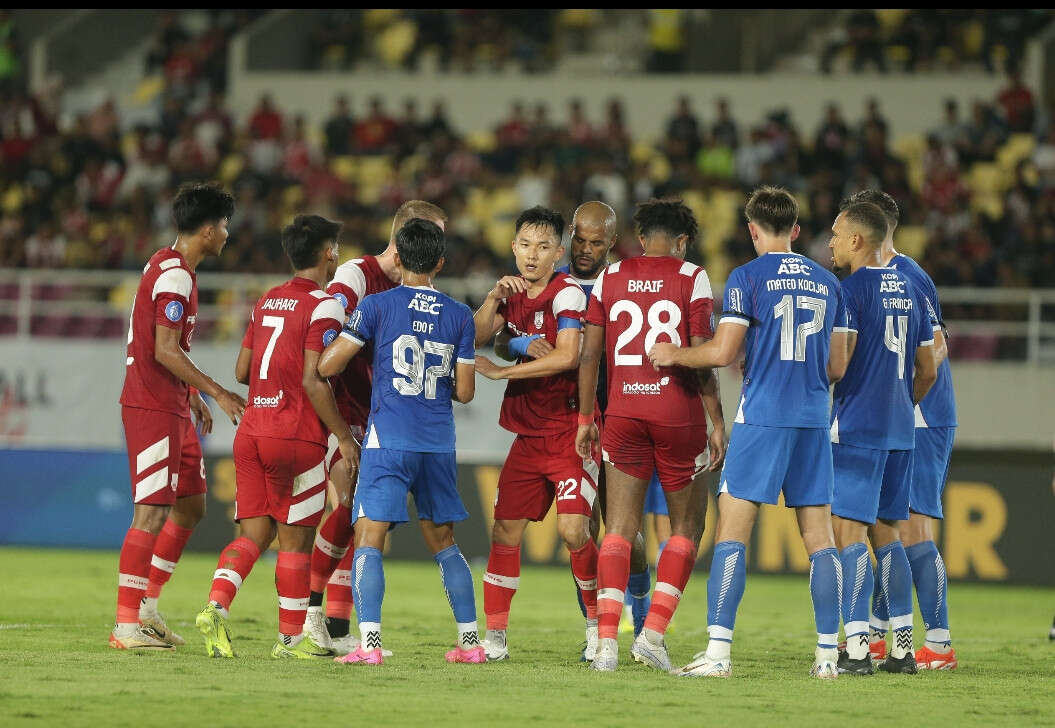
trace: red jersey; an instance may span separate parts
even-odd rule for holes
[[[321,352],[339,333],[343,326],[344,312],[339,302],[329,296],[312,281],[299,277],[294,278],[268,291],[255,306],[242,346],[252,350],[249,391],[245,414],[239,427],[244,434],[282,439],[295,439],[326,445],[328,432],[315,411],[302,385],[305,349]]]
[[[602,271],[593,288],[585,318],[586,323],[604,327],[608,378],[608,401],[605,415],[626,417],[668,426],[698,426],[706,423],[696,370],[682,369],[657,371],[648,360],[647,353],[656,342],[669,342],[687,347],[692,336],[713,338],[713,299],[708,277],[703,267],[671,257],[640,256],[616,262]]]
[[[578,395],[578,379],[577,368],[547,377],[507,381],[499,422],[504,429],[518,434],[533,435],[565,434],[577,427]],[[512,337],[538,334],[555,347],[558,330],[558,319],[563,318],[581,321],[586,305],[586,295],[568,274],[556,273],[542,292],[534,298],[529,298],[526,293],[518,293],[501,302],[496,312],[505,319],[505,328]]]
[[[399,284],[391,280],[378,264],[375,256],[366,256],[346,262],[338,267],[333,280],[328,284],[327,292],[343,305],[346,315],[350,315],[363,297],[395,288]],[[343,418],[351,426],[357,426],[365,430],[370,409],[372,373],[372,352],[363,351],[351,360],[342,374],[334,379],[334,388],[338,407]]]
[[[198,306],[196,278],[181,254],[172,248],[163,248],[154,254],[143,269],[143,274],[133,301],[127,342],[126,373],[120,403],[125,406],[171,413],[190,418],[188,386],[155,359],[155,326],[160,325],[180,331],[180,347],[188,353]]]

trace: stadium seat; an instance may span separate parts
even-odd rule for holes
[[[483,154],[493,152],[498,146],[496,134],[488,130],[480,130],[466,134],[466,143],[472,151]]]
[[[921,259],[925,251],[928,240],[928,234],[925,227],[917,225],[905,225],[897,227],[896,240],[896,246],[899,251],[914,259]]]
[[[357,158],[352,156],[337,156],[332,159],[330,167],[332,172],[343,182],[347,182],[352,181],[355,177],[358,169]]]

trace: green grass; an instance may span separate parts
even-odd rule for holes
[[[831,683],[809,679],[814,631],[806,579],[799,577],[750,576],[738,620],[732,680],[676,679],[628,662],[629,640],[621,637],[622,663],[615,674],[589,673],[577,662],[582,628],[568,571],[556,568],[525,568],[511,614],[511,661],[484,665],[447,665],[442,655],[455,638],[453,622],[433,563],[387,563],[384,644],[396,653],[382,667],[275,661],[268,658],[277,623],[272,560],[261,561],[233,604],[232,623],[237,660],[207,659],[192,620],[204,604],[216,558],[206,555],[186,555],[161,599],[162,612],[189,643],[171,654],[118,653],[107,646],[115,597],[117,553],[0,548],[0,725],[215,726],[329,725],[398,724],[678,725],[691,724],[753,725],[972,724],[1055,725],[1055,645],[1046,638],[1055,601],[1054,589],[953,584],[951,591],[952,627],[961,667],[954,672],[843,678]],[[667,639],[674,664],[685,663],[706,644],[706,573],[696,572]],[[476,567],[477,599],[482,599]],[[923,636],[917,620],[917,645]]]

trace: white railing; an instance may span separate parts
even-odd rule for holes
[[[131,300],[139,281],[141,271],[0,269],[0,337],[117,337],[125,335]],[[993,358],[997,340],[1014,342],[1014,346],[1001,346],[1000,355],[1006,358],[1009,349],[1015,353],[1014,358],[1032,363],[1055,363],[1055,289],[1022,289],[953,287],[938,289],[953,344],[953,355]],[[282,281],[285,276],[203,272],[197,276],[199,293],[198,336],[218,340],[241,338],[251,307],[264,291]],[[495,282],[488,277],[441,278],[436,283],[441,290],[476,307]],[[970,346],[978,346],[978,352],[971,353]]]

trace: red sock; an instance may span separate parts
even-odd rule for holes
[[[486,617],[486,629],[491,630],[507,630],[511,602],[519,585],[520,563],[520,546],[508,546],[492,543],[487,569],[483,579],[484,601],[484,609]]]
[[[208,600],[218,603],[225,609],[229,609],[233,600],[244,580],[248,576],[260,554],[260,550],[254,542],[245,537],[240,537],[228,545],[222,552],[218,562]]]
[[[279,619],[279,632],[284,635],[295,636],[302,633],[307,610],[310,584],[310,571],[311,555],[307,553],[288,552],[280,551],[277,557],[275,576],[279,603],[278,615]]]
[[[599,552],[597,569],[598,577],[597,608],[599,638],[617,639],[618,626],[624,600],[624,594],[629,578],[631,545],[628,540],[614,533],[609,533],[604,538]]]
[[[579,588],[585,606],[587,619],[595,619],[597,615],[597,574],[599,553],[595,542],[591,539],[587,539],[586,543],[577,550],[570,552],[571,569]]]
[[[157,599],[159,597],[163,587],[171,577],[173,571],[193,530],[180,527],[169,518],[165,523],[156,541],[151,561],[151,566],[149,574],[149,583],[144,596]]]
[[[691,574],[696,558],[696,549],[691,539],[675,535],[669,539],[660,557],[657,567],[656,582],[649,611],[643,627],[663,635],[679,603],[684,589]]]
[[[134,623],[138,625],[140,604],[148,584],[148,577],[151,567],[151,557],[157,537],[145,530],[130,528],[126,534],[119,557],[119,573],[116,617],[115,621],[119,624]]]
[[[346,620],[351,619],[354,602],[351,578],[351,571],[354,558],[354,548],[349,546],[347,552],[339,562],[336,569],[332,573],[326,585],[326,611],[327,617]]]
[[[338,505],[322,525],[316,537],[311,557],[311,567],[310,588],[312,592],[323,592],[334,571],[349,549],[353,533],[349,509],[342,505]]]

